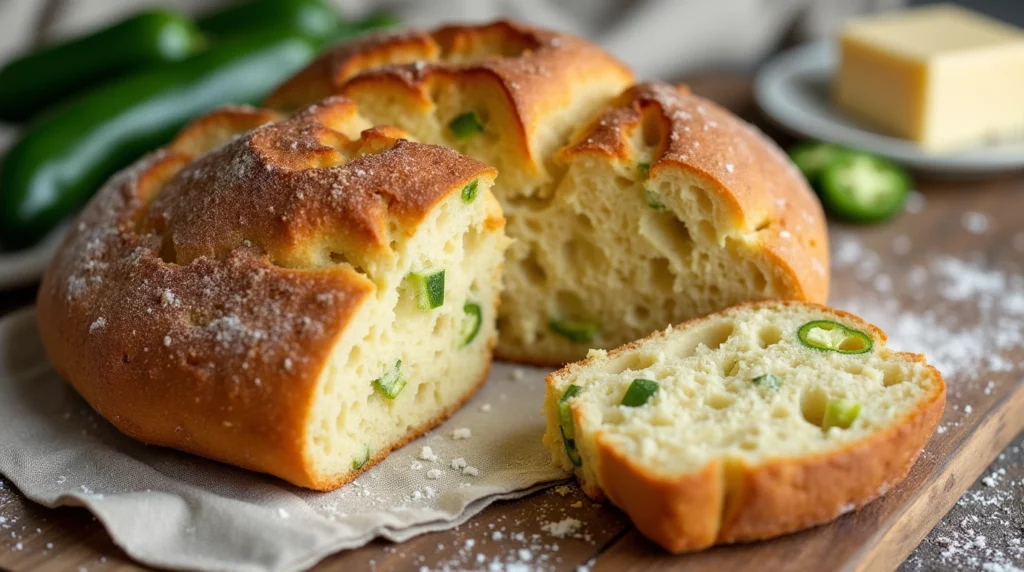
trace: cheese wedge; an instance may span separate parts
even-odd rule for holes
[[[836,105],[845,112],[884,132],[914,141],[929,150],[945,150],[1024,133],[1024,31],[1017,28],[952,5],[940,5],[903,12],[854,20],[841,31],[839,69],[833,93]]]

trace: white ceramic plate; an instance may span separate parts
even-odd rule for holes
[[[755,80],[755,97],[758,104],[771,120],[796,135],[836,143],[886,156],[918,171],[946,176],[973,176],[1024,168],[1024,138],[995,142],[952,152],[930,153],[911,142],[875,132],[838,112],[830,103],[829,91],[836,63],[835,49],[830,41],[804,45],[779,55],[762,67]]]

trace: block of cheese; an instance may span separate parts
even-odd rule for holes
[[[841,31],[839,71],[833,90],[834,100],[840,109],[882,131],[914,141],[929,150],[946,150],[1024,133],[1024,31],[1009,25],[952,5],[937,5],[907,11],[868,17],[851,22]]]

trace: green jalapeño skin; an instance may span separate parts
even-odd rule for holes
[[[0,244],[7,248],[22,248],[35,242],[82,206],[109,177],[144,154],[168,142],[189,120],[226,103],[258,103],[267,92],[311,60],[316,53],[316,45],[303,37],[288,33],[274,32],[250,36],[222,44],[188,59],[156,70],[123,78],[73,100],[31,125],[0,162]]]
[[[0,120],[14,122],[27,120],[43,110],[99,85],[127,75],[185,59],[200,50],[205,43],[195,25],[182,15],[165,8],[143,12],[101,30],[67,41],[43,47],[11,60],[0,71]]]

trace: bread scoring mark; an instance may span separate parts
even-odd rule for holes
[[[194,148],[194,141],[203,141],[209,151],[160,180],[163,188],[146,192],[148,207],[138,212],[140,230],[161,240],[161,257],[168,263],[187,264],[203,256],[222,261],[234,251],[247,250],[266,257],[271,265],[295,269],[320,268],[340,264],[369,277],[373,267],[367,260],[375,256],[392,256],[404,237],[432,206],[456,186],[492,169],[447,150],[407,142],[408,134],[393,127],[373,127],[357,113],[353,101],[334,96],[286,120],[238,133],[225,128],[224,121],[199,120],[182,138]],[[219,139],[202,132],[203,127],[217,126]],[[260,110],[250,110],[246,118],[262,118]],[[238,123],[247,128],[253,121]]]
[[[473,86],[474,93],[488,99],[499,98],[508,101],[498,129],[486,129],[485,136],[505,139],[503,152],[531,165],[523,178],[532,179],[509,187],[498,194],[547,198],[560,170],[552,161],[554,150],[565,144],[571,131],[597,107],[615,95],[631,78],[628,68],[582,39],[505,20],[482,26],[450,26],[430,32],[415,31],[369,37],[331,50],[275,91],[266,101],[267,106],[284,110],[307,104],[330,94],[356,95],[363,85],[369,87],[371,99],[401,97],[405,108],[438,111],[438,85],[457,86],[461,96],[471,93],[462,86]],[[435,121],[446,124],[460,114],[472,110],[487,116],[490,104],[478,109],[449,109]],[[583,117],[564,117],[547,113],[554,101],[572,113],[587,111]],[[410,129],[422,140],[467,151],[451,140],[441,140]],[[495,165],[504,171],[506,181],[513,175],[504,165]],[[594,88],[575,92],[577,87],[593,84]]]

